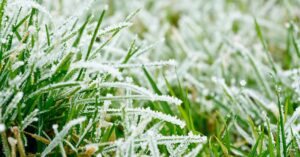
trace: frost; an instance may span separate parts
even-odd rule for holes
[[[50,13],[48,12],[46,8],[34,1],[30,0],[15,0],[14,2],[10,3],[8,3],[8,7],[16,7],[14,6],[28,7],[37,9],[45,14],[52,19],[52,17]]]
[[[137,57],[138,56],[139,56],[152,49],[160,43],[162,43],[166,40],[164,38],[156,42],[155,43],[145,47],[146,48],[141,49],[135,54],[133,55]]]
[[[127,83],[119,82],[104,82],[106,83],[101,83],[100,82],[99,87],[109,87],[122,88],[129,89],[133,90],[133,91],[143,95],[143,96],[147,96],[151,101],[165,101],[170,103],[174,103],[175,105],[179,105],[183,102],[182,101],[174,97],[173,97],[162,95],[153,94],[153,93],[145,89],[146,88],[138,87],[138,86]]]
[[[157,142],[157,145],[169,145],[181,143],[185,141],[186,141],[189,143],[202,143],[202,144],[206,142],[207,140],[207,138],[199,135],[181,136],[165,136],[159,135],[154,138]],[[140,145],[145,142],[148,141],[148,137],[146,138],[135,139],[135,141],[136,145]],[[104,152],[107,152],[114,151],[117,145],[116,143],[115,145],[113,145],[109,146],[104,149]],[[188,138],[188,141],[187,140]]]
[[[86,68],[90,70],[90,69],[94,69],[101,72],[105,72],[109,73],[118,78],[121,78],[122,76],[122,75],[118,70],[113,67],[106,65],[101,64],[94,62],[78,62],[80,63],[76,63],[72,65],[72,68],[76,69],[81,68]]]
[[[169,151],[172,157],[181,156],[182,156],[182,155],[186,150],[188,148],[189,142],[189,137],[187,137],[186,140],[180,143],[179,146],[177,146],[175,150]]]
[[[79,145],[83,140],[85,136],[91,128],[93,123],[92,124],[92,120],[90,119],[88,124],[84,130],[83,134],[81,136],[78,141],[76,145],[77,148]]]
[[[31,123],[38,121],[39,120],[35,117],[38,115],[38,109],[35,109],[35,110],[30,113],[30,114],[26,116],[24,120],[22,122],[21,130],[23,130],[28,127]]]
[[[200,150],[202,149],[203,145],[201,144],[197,144],[199,145],[187,154],[183,157],[196,157]]]
[[[247,132],[242,129],[239,125],[235,123],[236,124],[234,124],[237,130],[240,134],[241,135],[243,136],[248,143],[253,144],[254,142],[254,141],[247,133]]]
[[[24,94],[22,92],[18,92],[14,97],[12,101],[10,102],[5,111],[3,115],[3,119],[6,120],[8,117],[10,113],[11,115],[13,111],[17,106],[19,102],[20,102],[23,97]]]
[[[104,5],[104,10],[108,11],[107,10],[109,9],[109,5],[107,4]]]
[[[41,94],[45,92],[59,88],[74,86],[78,86],[83,85],[85,84],[81,82],[72,81],[68,81],[70,82],[63,82],[49,85],[45,87],[41,88],[33,93],[32,93],[27,97],[29,98],[33,97],[39,94]]]
[[[114,31],[119,30],[123,28],[128,27],[132,25],[132,23],[128,22],[120,22],[122,23],[115,24],[107,27],[103,29],[98,32],[98,36],[101,36]]]
[[[185,126],[185,122],[182,121],[176,118],[176,117],[161,113],[161,112],[154,111],[149,108],[146,109],[142,108],[126,108],[125,110],[126,114],[135,115],[139,115],[144,116],[146,115],[150,117],[155,118],[172,123],[178,125],[182,128]],[[108,114],[116,115],[120,115],[122,114],[122,110],[120,109],[113,109],[109,108],[111,109],[100,110],[100,112],[104,112]]]
[[[279,86],[278,87],[277,85],[276,90],[279,94],[282,90],[283,89]]]
[[[1,40],[2,45],[3,44],[7,43],[7,39],[3,38]]]
[[[109,100],[104,100],[104,106],[108,106],[107,107],[111,104],[111,101]]]
[[[240,85],[244,87],[247,83],[245,80],[241,80],[240,83]]]
[[[28,29],[28,31],[32,34],[36,33],[36,28],[34,26],[30,26]]]
[[[0,133],[4,131],[5,131],[5,125],[4,124],[0,124]]]
[[[12,70],[14,71],[23,65],[24,65],[24,62],[22,61],[17,61],[19,62],[15,62],[12,66]]]
[[[45,149],[42,153],[41,156],[43,157],[47,155],[49,153],[58,145],[59,145],[59,144],[67,134],[70,129],[74,126],[80,124],[87,119],[85,117],[82,117],[72,120],[64,126],[62,130],[58,133],[57,133],[55,137],[51,142]],[[55,128],[57,128],[57,124],[56,126],[52,126]]]
[[[133,81],[134,80],[130,77],[126,77],[126,79],[125,79],[127,83],[132,83]]]
[[[149,137],[149,142],[148,140],[149,144],[149,145],[151,152],[152,156],[156,156],[156,157],[160,156],[160,155],[157,145],[156,140],[154,138],[153,133],[149,132],[148,131]]]
[[[170,61],[161,61],[149,63],[133,64],[111,64],[110,66],[114,67],[115,68],[139,68],[144,66],[146,67],[150,67],[165,66],[175,66],[176,64],[177,63],[173,60],[168,60]]]
[[[285,124],[284,129],[287,130],[288,130],[295,121],[299,118],[300,114],[300,107],[298,107],[294,112],[292,116],[289,118]]]

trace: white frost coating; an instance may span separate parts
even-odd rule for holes
[[[10,98],[12,96],[13,92],[11,90],[8,90],[4,91],[0,91],[0,106],[4,105]],[[1,111],[1,107],[0,109]]]
[[[161,155],[160,154],[157,146],[156,140],[155,140],[153,132],[149,131],[148,134],[149,134],[148,138],[149,137],[148,142],[149,144],[148,143],[152,156],[153,156],[157,157]]]
[[[34,122],[38,121],[39,120],[35,117],[38,115],[38,111],[40,110],[36,109],[35,110],[25,117],[26,118],[22,121],[21,130],[23,130],[27,127]]]
[[[297,69],[293,69],[281,72],[281,76],[282,75],[287,77],[292,75],[296,75],[300,74],[300,70],[298,67]]]
[[[104,100],[104,106],[108,106],[111,105],[112,102],[109,100]]]
[[[247,83],[245,80],[241,80],[240,83],[240,85],[244,87]]]
[[[10,103],[7,107],[3,116],[4,121],[5,120],[7,119],[9,114],[12,114],[13,109],[17,107],[17,105],[21,100],[23,97],[23,92],[18,92],[14,97]]]
[[[293,114],[287,121],[284,126],[285,130],[289,130],[289,129],[294,122],[299,118],[300,114],[300,107],[298,107]]]
[[[112,67],[117,68],[139,68],[143,66],[148,67],[166,66],[174,66],[176,65],[176,61],[174,60],[169,60],[167,61],[161,61],[146,63],[130,64],[108,64]]]
[[[3,44],[7,43],[7,39],[3,38],[1,40],[2,45]]]
[[[235,126],[240,135],[244,137],[246,141],[250,144],[254,144],[255,143],[253,139],[247,134],[248,133],[244,131],[238,124],[234,123]]]
[[[266,99],[260,95],[260,94],[253,90],[249,89],[244,89],[243,92],[253,98],[257,101],[259,101],[259,102],[276,116],[280,115],[279,114],[279,111],[276,104],[273,102],[271,102]]]
[[[141,120],[141,121],[131,133],[130,135],[125,142],[121,147],[121,149],[126,149],[126,148],[130,143],[134,143],[134,141],[138,135],[139,135],[144,132],[144,131],[147,126],[151,121],[153,119],[149,118],[145,118]]]
[[[165,101],[171,103],[173,103],[177,105],[179,105],[183,102],[182,101],[175,97],[168,96],[164,95],[160,95],[154,94],[146,89],[138,86],[127,83],[119,82],[106,82],[98,84],[99,87],[108,87],[121,88],[130,89],[134,91],[145,96],[148,96],[151,101],[158,101],[156,100]]]
[[[33,26],[29,26],[28,31],[30,31],[28,32],[32,34],[36,33],[36,28]]]
[[[106,12],[109,8],[109,5],[107,4],[104,5],[104,9]]]
[[[70,128],[75,125],[79,124],[86,120],[86,117],[81,117],[70,121],[65,127],[66,128]]]
[[[176,148],[176,149],[171,152],[170,153],[172,157],[182,156],[183,153],[187,150],[189,143],[189,137],[187,137],[186,140],[185,140],[179,144]]]
[[[126,77],[125,80],[127,83],[133,83],[133,81],[132,77]]]
[[[158,97],[154,99],[152,99],[148,96],[140,95],[127,95],[123,96],[112,96],[110,97],[106,96],[102,96],[98,97],[98,101],[103,101],[107,100],[116,101],[121,101],[130,99],[133,100],[140,100],[157,101],[166,101],[166,99],[161,97],[161,96]],[[95,102],[95,98],[90,98],[88,99],[79,99],[74,102],[77,104],[94,104]]]
[[[203,144],[197,144],[199,145],[187,154],[183,157],[196,157],[199,152],[203,147]]]
[[[67,157],[66,154],[62,141],[62,140],[58,142],[59,148],[60,148],[60,152],[62,157]],[[56,136],[58,133],[58,125],[56,124],[52,126],[53,129]]]
[[[76,145],[76,147],[78,147],[80,143],[84,138],[85,136],[88,132],[92,126],[93,122],[92,124],[92,119],[90,119],[87,126],[85,128],[83,133],[80,137]]]
[[[97,157],[102,157],[101,153],[100,153],[95,156]]]
[[[179,125],[182,128],[184,128],[185,124],[186,123],[177,118],[173,116],[165,114],[160,112],[154,111],[149,108],[143,109],[145,108],[126,108],[125,110],[127,114],[136,115],[145,115],[165,121],[169,122],[173,124]],[[119,115],[123,114],[121,109],[113,109],[109,108],[111,109],[101,110],[99,111],[102,112],[106,112],[106,114]]]
[[[296,141],[296,142],[298,146],[298,150],[300,147],[300,139],[299,141],[300,138],[298,133],[295,134],[296,139],[295,137]]]
[[[8,7],[14,7],[18,6],[23,7],[27,7],[34,8],[45,14],[52,20],[52,16],[51,15],[47,10],[47,9],[36,2],[31,0],[17,0],[12,3],[8,3]]]
[[[62,131],[57,134],[56,135],[55,137],[45,149],[42,153],[41,156],[44,157],[54,149],[63,139],[67,134],[70,129],[75,125],[79,124],[86,120],[86,117],[82,117],[72,120],[67,124],[63,127]],[[53,127],[55,127],[54,125]]]
[[[160,43],[163,43],[165,40],[165,38],[162,38],[162,39],[150,45],[145,47],[146,48],[141,49],[132,56],[135,57],[139,56],[152,49]]]
[[[4,131],[5,131],[5,125],[4,124],[0,124],[0,133]]]
[[[54,84],[51,84],[42,88],[41,88],[38,90],[32,93],[27,97],[30,98],[34,96],[45,92],[51,90],[58,88],[60,88],[72,86],[77,86],[84,85],[84,83],[83,82],[73,81],[70,81],[66,82],[62,82]]]
[[[174,103],[174,104],[179,106],[180,104],[181,106],[182,101],[179,99],[175,97],[164,95],[160,95],[154,94],[151,98],[152,101],[159,101],[157,100],[161,101],[165,101],[170,103]]]
[[[128,22],[119,22],[121,23],[114,24],[107,27],[99,31],[98,36],[101,36],[114,31],[117,30],[119,30],[123,28],[128,27],[132,25],[132,23]]]
[[[102,72],[106,72],[111,74],[116,77],[121,78],[122,76],[122,74],[116,69],[119,68],[139,68],[143,66],[150,67],[169,66],[174,66],[176,65],[176,61],[174,60],[169,60],[167,61],[162,61],[146,63],[127,64],[118,64],[112,63],[114,64],[108,63],[110,64],[104,64],[98,63],[94,61],[84,62],[78,62],[71,65],[71,68],[75,69],[82,68],[93,69],[98,70]]]
[[[12,66],[12,70],[15,71],[15,70],[25,64],[24,63],[23,61],[19,61],[15,62]]]
[[[188,138],[189,138],[189,143],[205,143],[207,141],[207,137],[203,136],[190,134],[191,135],[185,136],[180,136],[176,135],[170,136],[158,136],[157,139],[158,142],[157,143],[161,145],[164,144],[164,145],[169,144],[171,144],[180,143],[184,141]]]
[[[176,135],[170,136],[156,135],[154,139],[156,140],[158,145],[170,145],[174,144],[181,143],[187,140],[188,137],[188,143],[197,143],[202,144],[207,142],[207,138],[208,137],[204,136],[190,134],[187,136],[180,136]],[[140,145],[140,146],[144,143],[148,141],[149,137],[144,137],[146,138],[139,138],[134,141],[136,145]],[[113,144],[115,145],[111,145],[109,146],[104,148],[103,153],[114,151],[116,149],[117,143]]]
[[[118,78],[121,78],[122,76],[122,75],[118,70],[111,66],[106,65],[97,63],[98,62],[79,62],[74,64],[73,65],[72,63],[71,68],[76,69],[81,68],[94,69],[98,70],[102,72],[106,72],[109,73]]]

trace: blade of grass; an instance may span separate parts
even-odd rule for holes
[[[293,33],[291,34],[292,42],[292,43],[298,57],[299,59],[300,57],[300,52],[298,44],[295,37]],[[294,31],[293,25],[292,28]]]
[[[270,53],[268,49],[268,47],[267,43],[266,43],[262,33],[261,28],[256,19],[254,19],[255,27],[257,34],[263,46],[265,53],[266,51],[267,57],[270,63],[275,74],[277,73],[277,72],[274,62]]]
[[[247,156],[250,157],[255,157],[257,154],[257,148],[260,142],[263,138],[264,134],[262,133],[261,133],[255,144],[252,149],[249,155]]]
[[[133,40],[131,43],[130,47],[127,53],[127,54],[122,62],[122,64],[123,64],[127,63],[132,56],[140,49],[136,47],[135,44],[136,40]]]
[[[94,44],[98,31],[103,20],[106,10],[103,10],[99,18],[95,29],[93,34],[89,45],[88,48],[86,55],[84,58],[84,61],[87,61],[92,50],[92,48]],[[80,69],[79,76],[78,74],[77,80],[80,80],[81,79],[81,75],[84,73],[84,69]]]
[[[6,5],[7,1],[8,0],[2,0],[2,2],[0,8],[0,30],[2,30],[2,22],[4,13],[4,9]]]
[[[149,82],[155,93],[159,94],[157,95],[162,95],[162,93],[158,88],[155,82],[152,77],[149,73],[145,67],[142,67],[143,70]],[[160,105],[163,111],[168,114],[173,115],[174,115],[174,114],[169,106],[166,102],[161,102],[161,105]]]
[[[287,157],[287,148],[285,134],[284,123],[282,107],[280,99],[280,97],[279,93],[276,89],[277,93],[276,91],[277,99],[277,103],[279,111],[279,121],[281,137],[282,141],[280,142],[282,142],[283,150],[283,156],[286,157]]]
[[[47,43],[49,47],[51,44],[50,36],[49,32],[48,27],[49,26],[45,25],[46,35],[47,39]]]
[[[180,82],[178,76],[177,79],[180,95],[181,96],[184,108],[181,106],[179,106],[179,109],[184,117],[185,117],[185,119],[187,123],[188,128],[193,131],[195,131],[195,128],[193,122],[194,122],[191,114],[191,105],[189,100],[188,99],[188,95],[187,97],[188,92],[183,89]],[[185,114],[187,116],[184,116]]]
[[[267,123],[268,140],[268,145],[269,153],[270,157],[275,157],[274,148],[273,141],[272,143],[273,139],[271,138],[273,138],[270,127],[270,123],[268,119],[267,120],[266,124]]]
[[[223,153],[225,157],[230,157],[229,154],[228,150],[224,144],[216,137],[215,138],[217,142],[220,146]]]
[[[89,15],[84,23],[80,28],[78,32],[78,35],[73,44],[73,47],[77,47],[80,42],[80,40],[85,29],[91,18],[91,16]]]

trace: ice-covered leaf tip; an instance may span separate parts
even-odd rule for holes
[[[125,108],[124,111],[121,109],[114,109],[110,108],[108,109],[100,109],[100,112],[105,112],[106,114],[113,115],[122,115],[122,112],[126,111],[126,114],[132,115],[149,116],[149,117],[158,119],[178,125],[182,128],[186,125],[185,122],[173,116],[165,114],[160,112],[154,111],[149,108],[143,109],[145,108]]]
[[[4,124],[0,124],[0,133],[4,131],[5,131],[5,125]]]
[[[55,137],[50,143],[44,150],[41,155],[43,157],[44,157],[54,149],[63,139],[67,134],[70,129],[74,126],[78,124],[80,124],[86,120],[86,117],[82,117],[72,120],[64,126],[62,130],[57,134],[56,135]]]

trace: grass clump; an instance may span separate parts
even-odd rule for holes
[[[151,67],[157,68],[174,65],[174,61],[145,62],[131,61],[138,54],[143,53],[149,49],[139,45],[138,40],[134,38],[127,51],[123,47],[115,45],[115,43],[124,43],[120,39],[122,30],[130,26],[136,12],[124,16],[123,22],[110,25],[102,26],[106,18],[106,6],[99,14],[91,13],[87,10],[80,15],[67,18],[61,23],[44,7],[42,2],[30,1],[2,1],[1,37],[0,74],[1,83],[0,88],[1,98],[1,136],[3,155],[10,156],[25,156],[29,155],[46,156],[93,156],[100,155],[132,156],[144,154],[157,156],[177,152],[173,155],[187,153],[190,144],[203,144],[207,137],[191,133],[184,128],[185,122],[177,118],[170,108],[166,113],[161,107],[165,108],[170,105],[180,106],[181,101],[177,98],[157,93],[142,87],[135,82],[128,71],[133,68],[142,72],[142,67],[146,68]],[[107,55],[112,53],[105,48],[114,47],[125,50],[111,57]],[[100,9],[105,5],[99,5]]]
[[[132,1],[116,0],[104,1],[92,0],[88,1],[66,0],[55,1],[49,0],[14,0],[8,1],[2,0],[0,7],[0,117],[1,150],[4,156],[184,156],[190,157],[195,156],[299,156],[299,94],[299,14],[298,10],[299,2],[274,0],[266,1],[223,1],[217,0],[207,1],[181,0],[169,1]]]

